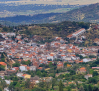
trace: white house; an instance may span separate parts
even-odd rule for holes
[[[86,78],[88,80],[89,77],[92,77],[92,74],[88,74],[83,77]]]
[[[18,72],[16,75],[18,76],[16,77],[23,77],[23,73],[22,72]]]
[[[88,62],[92,60],[88,58],[84,58],[83,61],[84,62]]]
[[[66,61],[71,60],[72,60],[71,57],[66,57],[65,59]]]
[[[16,36],[16,34],[14,33],[7,33],[6,35],[11,37],[12,36]]]
[[[75,37],[77,36],[80,35],[86,31],[83,27],[82,29],[81,29],[76,32],[72,34],[74,38]]]
[[[11,81],[12,80],[5,80],[6,84],[10,85]]]
[[[36,66],[30,66],[30,70],[32,71],[36,71]]]
[[[22,65],[18,68],[22,71],[27,71],[27,65]]]
[[[52,54],[47,55],[47,59],[51,59],[53,61],[56,57],[55,53],[50,53]]]

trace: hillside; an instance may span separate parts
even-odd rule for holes
[[[99,29],[97,29],[94,27],[98,24],[91,24],[91,28],[90,30],[87,30],[88,29],[90,24],[91,23],[78,22],[64,21],[64,22],[52,24],[47,24],[49,23],[43,24],[39,24],[23,25],[11,27],[7,27],[1,26],[0,31],[3,32],[17,32],[15,33],[20,34],[28,37],[33,38],[34,35],[38,35],[40,40],[43,38],[48,39],[46,40],[53,39],[55,37],[60,36],[58,37],[62,37],[62,38],[67,40],[68,42],[73,43],[75,40],[75,38],[73,38],[69,40],[67,37],[69,35],[77,31],[82,28],[85,28],[86,29],[87,31],[82,35],[86,37],[86,39],[84,40],[85,41],[79,44],[75,44],[81,46],[89,46],[96,45],[94,42],[95,39],[98,38],[99,38]],[[44,43],[44,41],[41,42]]]
[[[64,22],[52,24],[47,24],[49,23],[45,24],[39,24],[25,25],[16,26],[14,30],[10,27],[11,28],[7,27],[5,27],[1,30],[4,32],[15,31],[16,29],[16,32],[21,34],[25,34],[26,36],[31,35],[31,36],[36,35],[46,38],[52,38],[56,36],[60,36],[61,37],[66,38],[66,36],[76,31],[81,28],[86,28],[86,30],[89,26],[89,24],[88,23],[76,22],[64,21]]]
[[[99,23],[99,3],[95,3],[97,4],[93,4],[88,6],[84,6],[80,8],[76,9],[74,9],[65,13],[53,13],[39,14],[31,16],[18,16],[12,17],[0,18],[0,20],[8,21],[17,23],[22,24],[32,24],[30,23],[34,24],[49,23],[58,23],[64,21],[74,21],[79,22],[79,21],[95,23]]]
[[[50,20],[46,19],[49,20],[46,22],[53,22],[57,21],[58,22],[67,20],[70,21],[79,21],[90,22],[99,23],[99,3],[95,3],[97,4],[94,4],[87,6],[82,7],[78,9],[72,10],[66,13],[60,14],[58,16],[54,16],[54,18],[52,19],[48,19]]]

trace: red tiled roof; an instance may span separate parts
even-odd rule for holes
[[[0,62],[0,65],[6,66],[7,64],[4,62]]]

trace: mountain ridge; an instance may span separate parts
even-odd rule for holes
[[[88,6],[85,6],[78,9],[76,9],[67,12],[69,12],[64,13],[57,16],[55,16],[55,18],[52,21],[54,20],[54,21],[56,20],[60,22],[62,21],[65,21],[68,20],[68,21],[83,21],[83,22],[93,22],[94,21],[95,23],[98,23],[98,20],[99,20],[98,17],[99,17],[99,3],[96,3],[96,4],[92,4]],[[59,20],[60,19],[60,20]],[[95,21],[96,21],[96,22]]]

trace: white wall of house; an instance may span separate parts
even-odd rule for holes
[[[70,58],[72,57],[66,57],[65,60],[67,60],[67,61],[72,59]]]
[[[21,66],[18,68],[22,71],[27,71],[27,67],[25,66]]]
[[[51,59],[53,62],[54,58],[54,57],[49,55],[48,57],[47,55],[47,59]]]
[[[23,73],[20,72],[16,74],[18,78],[19,77],[22,77]]]
[[[36,71],[36,66],[30,66],[30,70],[32,71]]]

